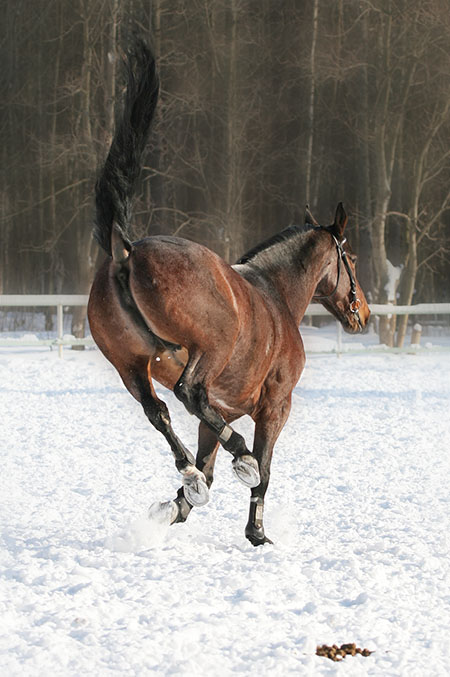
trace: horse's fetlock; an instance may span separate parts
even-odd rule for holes
[[[165,409],[159,410],[155,413],[153,410],[149,411],[145,410],[148,417],[158,431],[164,434],[167,428],[171,426],[171,421],[169,413],[166,407]]]
[[[184,496],[182,488],[178,491],[178,496],[174,502],[178,508],[178,514],[175,520],[175,523],[185,522],[192,508],[192,507],[187,501]]]
[[[167,407],[165,410],[161,411],[159,417],[163,424],[164,423],[166,425],[170,425],[171,423],[171,421],[169,413],[167,409]]]
[[[258,525],[254,524],[253,522],[249,522],[246,526],[245,533],[246,537],[250,539],[254,539],[263,540],[265,536],[264,527],[262,523]]]
[[[232,430],[232,433],[228,440],[224,445],[226,450],[231,452],[236,458],[249,453],[244,438],[238,433]]]
[[[252,523],[248,523],[245,530],[245,535],[248,540],[255,546],[262,545],[266,543],[272,544],[273,543],[265,534],[263,526],[259,528]]]
[[[249,453],[244,438],[227,424],[226,423],[218,434],[218,439],[224,448],[236,457]]]
[[[181,474],[185,474],[188,469],[188,468],[192,467],[192,465],[187,458],[183,458],[183,459],[175,461],[175,465],[177,469]]]

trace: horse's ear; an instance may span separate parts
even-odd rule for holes
[[[316,220],[311,213],[309,209],[309,205],[306,205],[305,210],[305,219],[304,221],[305,225],[310,225],[319,226],[318,222]]]
[[[331,227],[332,232],[340,239],[343,237],[344,231],[347,224],[348,218],[343,206],[343,202],[340,202],[337,207],[335,215],[334,223]]]

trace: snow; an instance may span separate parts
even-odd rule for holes
[[[431,351],[450,351],[450,328],[444,325],[438,326],[423,326],[416,324],[409,329],[402,349],[391,348],[379,343],[379,337],[374,328],[372,320],[368,331],[362,335],[356,336],[345,334],[338,322],[328,323],[320,327],[312,326],[301,327],[301,332],[307,353],[352,353],[372,351],[383,352],[419,352],[424,348]],[[413,335],[418,326],[423,330],[420,338]],[[422,343],[415,343],[419,339],[422,338]],[[429,337],[433,340],[424,340]]]
[[[450,353],[318,355],[310,353],[304,374],[294,393],[292,413],[275,451],[265,513],[266,532],[276,543],[254,549],[244,536],[250,493],[232,476],[230,455],[221,450],[209,505],[194,510],[186,523],[169,527],[147,518],[147,509],[152,502],[173,498],[180,481],[164,439],[147,422],[139,406],[126,391],[115,371],[97,351],[65,351],[63,360],[47,349],[18,347],[0,350],[0,451],[2,464],[0,578],[0,674],[5,675],[159,675],[163,676],[294,675],[448,675],[450,655],[450,545],[449,440]],[[169,405],[175,428],[191,450],[195,448],[197,423],[168,392],[157,389]],[[353,643],[376,652],[367,657],[346,657],[342,664],[314,655],[317,644]],[[246,418],[235,425],[250,439],[252,425]]]

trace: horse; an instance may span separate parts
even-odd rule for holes
[[[355,273],[355,259],[343,234],[348,220],[342,202],[337,207],[333,224],[321,227],[307,208],[303,226],[291,225],[249,251],[232,266],[205,246],[179,237],[153,235],[133,242],[129,235],[132,199],[158,96],[159,82],[153,54],[145,42],[138,42],[129,52],[125,61],[126,85],[123,108],[105,163],[96,182],[96,218],[93,236],[108,255],[95,276],[88,304],[88,317],[93,338],[104,356],[114,365],[128,391],[140,403],[149,421],[166,439],[183,480],[174,500],[152,504],[149,514],[162,516],[171,524],[185,521],[193,507],[207,504],[219,445],[231,454],[233,470],[238,479],[251,490],[249,515],[244,534],[254,546],[272,542],[265,534],[263,519],[264,499],[269,482],[272,452],[291,409],[291,396],[305,365],[305,353],[298,327],[310,302],[314,299],[323,304],[349,333],[359,333],[366,326],[370,312]],[[196,459],[174,432],[167,405],[156,395],[153,380],[168,388],[199,421]],[[231,424],[246,414],[255,422],[252,451]]]

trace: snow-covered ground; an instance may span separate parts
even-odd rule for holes
[[[254,549],[244,538],[249,493],[232,475],[229,454],[220,452],[210,504],[194,510],[186,523],[165,529],[146,519],[147,508],[153,501],[173,498],[180,483],[164,439],[152,429],[114,371],[97,351],[66,352],[63,360],[46,348],[0,350],[1,549],[0,554],[0,674],[6,676],[153,675],[189,677],[241,675],[370,675],[420,677],[450,674],[450,353],[310,355],[302,378],[294,394],[292,413],[276,448],[266,506],[266,531],[276,544]],[[170,394],[160,391],[172,411],[174,427],[191,449],[195,449],[196,423]],[[349,656],[340,664],[315,655],[316,644],[353,643],[374,651],[369,657]],[[237,427],[250,438],[251,423],[243,419]]]

